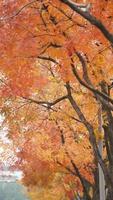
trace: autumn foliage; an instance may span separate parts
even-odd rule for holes
[[[32,1],[25,0],[8,1],[0,1],[0,76],[0,94],[1,98],[0,103],[1,115],[5,116],[4,123],[8,128],[8,137],[13,141],[14,149],[18,159],[14,165],[23,171],[23,183],[28,187],[29,195],[31,199],[59,200],[64,198],[65,200],[74,199],[78,195],[83,196],[88,200],[98,200],[98,193],[95,189],[98,185],[98,181],[96,177],[98,174],[98,163],[101,165],[105,178],[108,193],[107,200],[111,200],[109,195],[113,194],[112,186],[113,182],[112,175],[110,179],[110,172],[113,176],[112,168],[113,164],[113,149],[112,144],[113,140],[113,119],[112,115],[113,105],[112,93],[113,63],[113,51],[112,47],[113,41],[113,5],[112,0],[91,0],[87,1],[53,0],[36,0]],[[99,140],[104,140],[105,146],[103,152],[103,158],[99,155],[98,144]],[[103,131],[99,129],[99,115],[102,114],[102,121]]]

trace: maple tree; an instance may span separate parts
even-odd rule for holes
[[[112,36],[113,26],[113,7],[112,0],[104,0],[100,1],[96,0],[84,1],[58,0],[38,0],[30,1],[24,0],[11,1],[6,2],[4,1],[0,2],[0,32],[1,30],[0,43],[1,55],[0,57],[1,89],[0,93],[1,97],[0,106],[1,104],[1,111],[5,116],[4,123],[8,125],[9,136],[13,141],[19,158],[18,164],[24,173],[24,183],[29,186],[34,186],[33,191],[35,191],[35,187],[42,187],[45,189],[38,194],[31,194],[32,199],[41,198],[40,194],[46,198],[51,199],[52,197],[45,197],[44,195],[50,192],[49,188],[53,184],[52,192],[61,190],[64,195],[67,194],[66,198],[71,199],[73,195],[73,190],[80,193],[80,196],[84,194],[87,199],[97,199],[95,192],[95,177],[96,163],[99,163],[103,171],[107,188],[108,190],[106,199],[111,200],[113,195],[113,120],[112,113],[113,109],[112,88],[113,58],[112,53],[113,34]],[[103,159],[99,152],[98,141],[103,139],[105,144]],[[98,113],[101,108],[102,118],[103,133],[100,132],[99,127]],[[69,186],[70,182],[74,184],[73,188],[67,190],[65,186],[68,179],[70,181],[66,184]],[[57,174],[63,182],[63,188],[59,186]],[[93,195],[89,190],[85,180],[93,190]],[[58,196],[57,199],[62,197]]]

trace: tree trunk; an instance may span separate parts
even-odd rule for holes
[[[94,172],[94,177],[95,183],[93,189],[93,195],[92,200],[99,200],[99,171],[97,166]],[[95,160],[95,165],[98,166],[98,162],[96,161]]]
[[[104,137],[106,152],[106,156],[107,164],[106,164],[109,171],[110,176],[111,180],[113,180],[113,118],[111,110],[103,104],[102,104],[103,120]],[[113,200],[113,186],[110,180],[106,184],[106,200]],[[109,97],[108,86],[105,82],[102,82],[101,84],[101,88],[102,92],[108,95]]]

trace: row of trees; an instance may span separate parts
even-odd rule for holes
[[[100,1],[96,0],[84,1],[58,0],[10,1],[6,2],[0,2],[0,29],[1,33],[0,40],[1,57],[0,55],[1,89],[1,112],[5,117],[3,125],[8,127],[8,137],[13,140],[15,151],[18,157],[18,162],[15,164],[23,171],[24,175],[23,181],[28,187],[29,195],[32,200],[39,199],[57,199],[73,199],[78,197],[90,200],[99,200],[99,183],[98,164],[100,165],[103,172],[107,191],[106,200],[111,200],[113,195],[113,119],[112,112],[113,108],[112,89],[113,57],[113,51],[112,47],[113,41],[113,7],[112,0],[104,0]],[[98,143],[103,139],[104,145],[102,156],[99,151]]]

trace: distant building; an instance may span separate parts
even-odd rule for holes
[[[7,169],[7,171],[5,168],[4,170],[0,170],[0,182],[15,182],[20,179],[21,179],[22,175],[22,172],[20,171],[11,171]]]
[[[17,178],[19,177],[15,176],[15,174],[10,174],[10,171],[0,171],[0,182],[14,182],[19,179]]]

